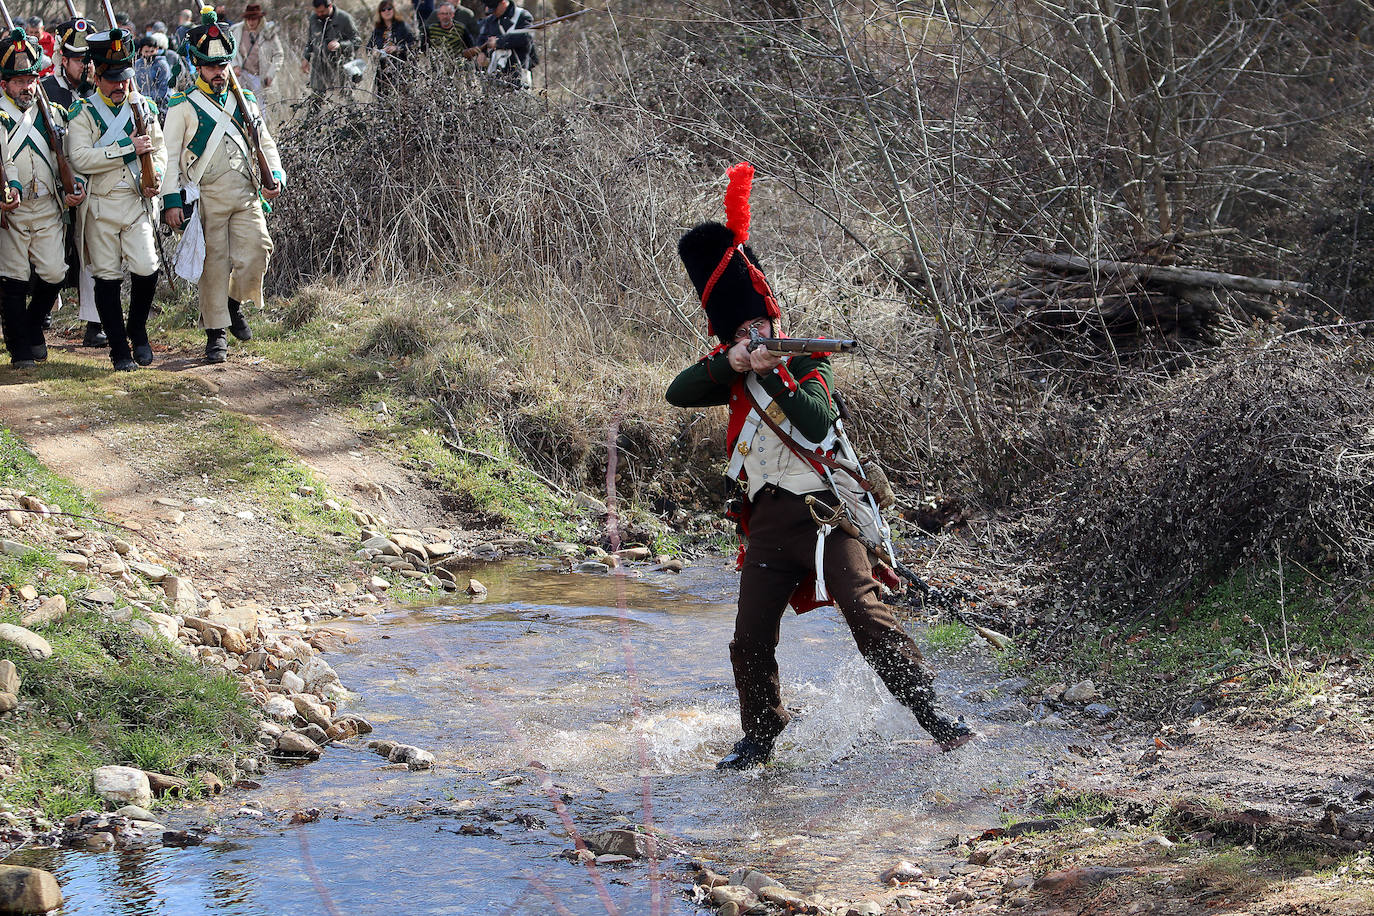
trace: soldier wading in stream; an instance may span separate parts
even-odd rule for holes
[[[679,252],[721,346],[679,374],[667,391],[666,400],[678,407],[728,406],[729,476],[740,480],[746,497],[739,523],[748,545],[742,550],[738,610],[730,654],[738,693],[744,736],[716,766],[721,769],[745,769],[765,764],[790,717],[782,702],[776,655],[782,618],[789,603],[800,613],[831,602],[838,606],[861,652],[892,693],[947,752],[975,737],[969,726],[939,713],[931,673],[918,649],[881,599],[868,547],[840,528],[819,527],[806,496],[833,507],[838,501],[822,465],[802,454],[833,453],[838,418],[828,355],[803,354],[787,359],[764,348],[749,350],[751,328],[772,337],[782,336],[781,313],[747,240],[752,167],[745,162],[733,168],[726,196],[727,227],[711,221],[697,226],[681,238]]]

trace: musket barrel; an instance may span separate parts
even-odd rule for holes
[[[859,341],[852,339],[805,338],[775,338],[762,336],[756,329],[751,329],[748,350],[763,348],[773,352],[792,353],[847,353],[857,348]]]
[[[258,166],[260,184],[264,190],[273,190],[277,188],[277,183],[272,173],[270,165],[262,148],[258,127],[247,106],[247,101],[240,84],[232,62],[226,65],[227,80],[243,118],[246,129]]]
[[[141,185],[146,190],[156,190],[159,185],[152,153],[148,152],[139,155]],[[141,106],[134,104],[132,99],[126,98],[132,114],[136,133],[143,136],[148,136],[144,113]],[[104,10],[110,30],[118,28],[115,14],[110,0],[103,0]]]

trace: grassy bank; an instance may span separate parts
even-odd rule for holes
[[[160,637],[143,636],[131,625],[143,612],[120,596],[99,612],[86,596],[101,583],[58,562],[56,550],[38,545],[23,556],[0,556],[0,621],[19,624],[20,612],[13,598],[22,586],[31,586],[41,595],[62,595],[73,612],[49,625],[34,627],[54,649],[50,658],[39,660],[9,644],[0,644],[0,655],[16,664],[21,681],[19,710],[0,719],[3,761],[11,771],[0,785],[0,797],[12,805],[38,807],[52,818],[103,805],[92,793],[91,770],[104,764],[125,764],[166,773],[189,775],[205,769],[229,775],[236,755],[254,732],[253,720],[236,684],[224,674],[201,666]],[[98,515],[93,502],[69,482],[48,471],[8,429],[0,428],[0,484],[37,496],[47,506],[82,515]],[[69,519],[63,522],[101,534],[111,533],[102,524],[84,519]],[[32,541],[25,530],[0,523],[6,537],[25,543]]]
[[[607,357],[618,341],[595,340],[591,328],[560,325],[539,303],[521,300],[495,302],[464,290],[430,287],[340,289],[319,283],[253,317],[255,337],[239,351],[294,374],[311,394],[341,412],[380,448],[394,454],[444,491],[449,509],[471,526],[491,526],[565,540],[595,540],[602,536],[601,507],[607,501],[607,443],[614,443],[618,464],[615,486],[623,539],[669,553],[679,550],[686,526],[671,530],[662,520],[680,508],[692,518],[716,508],[700,498],[701,459],[715,456],[709,447],[680,448],[679,435],[693,418],[675,415],[661,398],[677,362],[627,329],[617,336],[622,356]],[[187,316],[171,308],[162,318],[161,337],[191,350],[204,342],[197,331],[186,331]]]
[[[1011,657],[1014,666],[1041,684],[1089,677],[1113,702],[1142,716],[1168,718],[1193,710],[1244,704],[1253,718],[1286,718],[1365,721],[1370,711],[1334,710],[1327,703],[1338,703],[1343,688],[1333,686],[1349,677],[1346,700],[1358,699],[1368,686],[1368,676],[1359,670],[1360,662],[1374,651],[1374,600],[1365,591],[1338,590],[1297,563],[1276,564],[1241,569],[1217,584],[1197,590],[1193,596],[1173,602],[1146,619],[1105,624],[1088,639],[1063,641],[1064,651],[1049,657],[1039,652]],[[1321,707],[1314,710],[1313,697],[1320,697]]]

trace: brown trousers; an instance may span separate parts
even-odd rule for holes
[[[750,509],[748,544],[741,575],[737,617],[730,653],[739,697],[742,728],[747,735],[766,740],[778,736],[791,718],[782,703],[776,654],[782,619],[793,591],[814,571],[817,528],[802,497],[769,486],[757,494]],[[900,628],[891,609],[879,599],[879,585],[873,576],[869,551],[854,538],[837,529],[828,536],[824,556],[826,587],[849,626],[859,650],[894,696],[912,711],[920,725],[939,741],[950,736],[953,723],[938,712],[932,673],[912,639]]]

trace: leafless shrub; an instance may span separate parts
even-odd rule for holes
[[[1183,409],[1196,435],[1235,433],[1234,448],[1257,450],[1267,441],[1227,426],[1282,410],[1331,416],[1363,402],[1323,402],[1313,378],[1349,385],[1354,370],[1322,363],[1317,343],[1262,349],[1269,332],[1219,302],[1212,336],[1256,342],[1207,351],[1187,326],[1133,314],[1129,340],[1087,320],[1053,328],[1025,325],[998,310],[991,291],[1021,275],[1024,250],[1060,250],[1092,258],[1184,260],[1191,266],[1283,276],[1303,275],[1314,255],[1310,221],[1290,217],[1341,186],[1338,170],[1316,170],[1363,142],[1371,61],[1356,4],[1323,0],[1293,8],[1262,2],[1157,4],[1023,0],[990,6],[715,1],[616,9],[561,34],[556,64],[540,73],[547,95],[495,94],[463,80],[416,70],[410,95],[392,104],[308,111],[281,132],[294,184],[275,214],[274,288],[287,293],[323,276],[398,288],[417,299],[373,345],[426,368],[416,379],[425,394],[499,422],[502,438],[552,480],[589,488],[604,473],[608,428],[618,430],[623,486],[667,511],[722,489],[712,470],[720,439],[711,422],[666,410],[659,395],[670,374],[706,348],[702,323],[672,248],[682,227],[719,214],[723,168],[744,157],[759,166],[754,237],[796,331],[862,337],[865,350],[837,370],[859,413],[854,429],[865,451],[880,455],[909,494],[907,516],[952,495],[964,506],[935,515],[966,520],[1010,510],[1019,528],[988,526],[979,534],[1004,569],[1028,570],[1047,555],[1066,594],[1161,599],[1222,568],[1138,550],[1117,514],[1126,500],[1167,500],[1188,537],[1208,536],[1215,511],[1187,510],[1184,490],[1153,493],[1144,477],[1106,486],[1129,442],[1208,481],[1226,468],[1182,462],[1180,434],[1142,418],[1161,415],[1193,379],[1206,379],[1208,413]],[[1294,423],[1305,436],[1278,467],[1253,467],[1294,479],[1268,483],[1254,505],[1328,506],[1335,483],[1292,465],[1292,456],[1325,443],[1314,428]],[[1268,511],[1215,560],[1225,565],[1279,540],[1297,549],[1319,529],[1285,526],[1313,515]],[[1070,537],[1079,516],[1106,527],[1113,548],[1102,555]],[[1296,352],[1313,364],[1291,372],[1273,361]],[[1127,505],[1145,528],[1160,523],[1149,506]],[[1356,545],[1337,551],[1353,569],[1364,561]],[[1261,409],[1267,397],[1289,399],[1289,406]],[[449,319],[461,333],[431,333]]]
[[[1313,241],[1311,253],[1309,278],[1323,298],[1340,314],[1348,318],[1367,321],[1374,317],[1374,159],[1362,155],[1348,157],[1330,166],[1330,177],[1321,193],[1312,195],[1304,222],[1311,227]]]
[[[1357,338],[1338,348],[1290,337],[1262,347],[1236,350],[1208,369],[1177,377],[1150,403],[1116,413],[1098,429],[1079,466],[1058,475],[1062,489],[1045,495],[1049,513],[1036,540],[1021,552],[1046,563],[1045,605],[1074,608],[1098,618],[1138,618],[1244,564],[1272,557],[1274,551],[1336,575],[1368,577],[1374,557],[1374,485],[1369,481],[1374,452],[1369,423],[1374,416],[1374,391],[1368,380],[1374,348]]]

